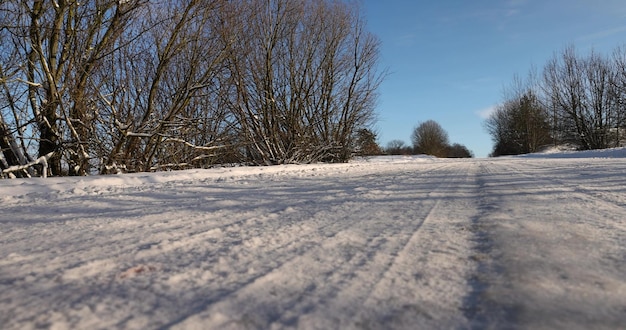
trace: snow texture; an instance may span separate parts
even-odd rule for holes
[[[420,157],[380,157],[333,165],[328,164],[230,168],[74,178],[0,180],[0,323],[3,329],[482,329],[527,329],[550,328],[577,329],[617,329],[626,326],[626,151],[618,149],[599,153],[560,153],[496,159],[448,160]]]

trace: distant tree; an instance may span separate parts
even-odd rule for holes
[[[449,147],[447,158],[473,158],[474,156],[472,152],[465,146],[457,143],[455,143]]]
[[[505,96],[505,100],[484,124],[494,141],[493,156],[534,152],[543,145],[550,144],[556,145],[563,144],[573,145],[580,149],[600,149],[624,145],[626,128],[626,59],[626,47],[617,48],[610,57],[592,50],[589,54],[581,56],[572,45],[558,53],[546,63],[540,76],[531,70],[528,81],[522,82],[517,77],[513,84],[513,92]]]
[[[415,153],[431,155],[438,157],[447,157],[449,146],[448,134],[438,123],[432,120],[429,120],[418,125],[414,130],[412,134],[412,140]]]
[[[494,113],[486,120],[485,125],[494,142],[494,148],[491,155],[495,156],[524,154],[538,151],[540,147],[550,144],[552,140],[550,132],[549,118],[549,114],[533,91],[529,90],[520,96],[506,102],[498,107]]]
[[[413,151],[411,147],[405,144],[405,142],[401,140],[391,140],[387,145],[385,149],[385,152],[390,155],[409,155],[413,153]]]
[[[364,128],[357,130],[355,141],[355,153],[360,156],[366,156],[381,155],[382,151],[380,147],[376,141],[377,137],[375,133],[369,129]]]
[[[386,148],[389,152],[389,150],[394,150],[401,149],[405,146],[405,142],[401,140],[393,140],[389,142],[388,143]]]

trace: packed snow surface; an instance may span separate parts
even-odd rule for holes
[[[466,160],[443,160],[421,157],[385,157],[360,160],[345,164],[294,165],[267,167],[244,167],[75,178],[0,180],[0,324],[3,329],[411,329],[513,328],[616,329],[626,326],[626,160],[623,148],[601,153],[552,153],[540,156]]]

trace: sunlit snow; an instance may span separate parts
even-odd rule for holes
[[[494,159],[448,160],[423,157],[382,157],[357,160],[350,163],[229,168],[73,178],[0,180],[0,322],[2,329],[293,329],[358,329],[561,328],[565,329],[622,328],[626,320],[626,150],[618,149],[600,152],[574,153],[555,152],[539,155]]]

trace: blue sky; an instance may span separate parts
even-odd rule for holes
[[[378,0],[360,0],[370,31],[381,39],[381,68],[388,68],[389,74],[381,86],[377,111],[379,119],[376,127],[380,144],[384,147],[389,141],[399,139],[410,145],[410,133],[418,123],[431,119],[437,121],[449,134],[451,143],[463,143],[478,157],[485,157],[491,152],[492,140],[483,128],[484,114],[503,100],[503,89],[511,84],[515,75],[525,77],[533,65],[540,70],[552,56],[572,44],[582,55],[594,50],[609,55],[616,47],[626,45],[626,3],[621,0]]]

